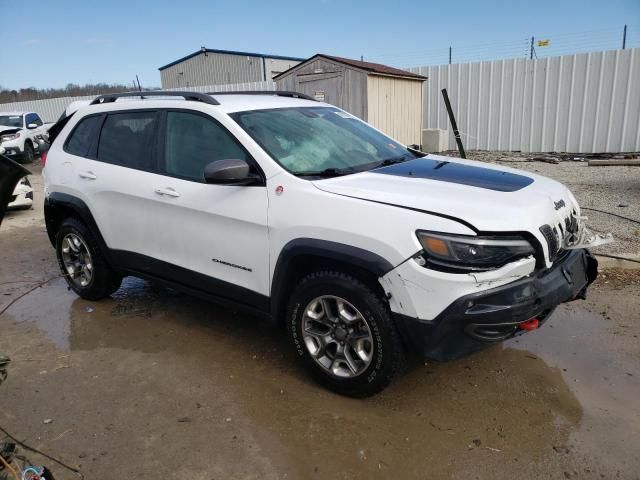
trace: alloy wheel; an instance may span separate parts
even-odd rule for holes
[[[325,371],[337,377],[346,378],[357,377],[365,371],[372,361],[374,350],[374,343],[370,328],[362,314],[350,303],[339,297],[327,295],[315,298],[306,306],[303,314],[302,333],[305,346],[312,357]]]
[[[93,274],[93,267],[92,258],[88,248],[82,238],[73,233],[67,233],[62,240],[61,255],[66,273],[73,282],[79,287],[86,287],[91,281]]]

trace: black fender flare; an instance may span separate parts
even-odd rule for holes
[[[282,288],[285,284],[288,276],[295,264],[297,258],[309,255],[352,265],[372,273],[377,277],[382,277],[395,267],[388,260],[373,252],[354,246],[331,241],[311,238],[298,238],[288,242],[281,250],[275,267],[270,289],[271,307],[271,314],[275,319],[283,307],[283,303],[288,297],[289,292]]]
[[[113,267],[114,264],[109,254],[109,249],[87,204],[81,199],[75,196],[69,194],[58,192],[52,192],[45,198],[44,209],[45,222],[49,239],[54,247],[56,242],[55,235],[58,227],[57,222],[61,221],[65,218],[59,214],[60,210],[70,211],[87,226],[96,238],[102,254],[104,255],[109,265]]]

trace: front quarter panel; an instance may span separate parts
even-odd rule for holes
[[[272,278],[277,261],[285,245],[294,240],[302,238],[311,238],[338,243],[363,249],[383,258],[394,268],[421,249],[414,231],[420,229],[426,229],[471,235],[475,233],[463,224],[454,221],[420,212],[330,193],[318,189],[311,182],[283,173],[268,180],[270,243],[270,278]]]

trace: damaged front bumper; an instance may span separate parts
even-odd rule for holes
[[[535,319],[536,326],[544,322],[559,304],[585,297],[587,288],[597,277],[597,260],[587,249],[578,248],[564,252],[550,268],[537,271],[531,275],[495,288],[469,294],[457,299],[433,320],[423,320],[395,313],[394,317],[406,341],[416,350],[423,353],[425,357],[437,360],[452,360],[481,349],[493,343],[507,339],[525,331],[525,322]]]

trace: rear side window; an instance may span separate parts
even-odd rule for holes
[[[205,166],[211,162],[222,159],[240,159],[248,161],[248,155],[226,129],[217,123],[203,116],[191,113],[170,111],[167,115],[165,147],[165,169],[167,174],[189,179],[202,181]]]
[[[111,114],[107,116],[101,131],[98,149],[98,160],[131,168],[143,170],[155,170],[156,137],[158,121],[158,112],[138,112]]]
[[[99,128],[103,118],[103,116],[92,116],[82,119],[74,129],[68,139],[64,147],[65,151],[70,154],[85,157],[89,155],[89,152]]]

